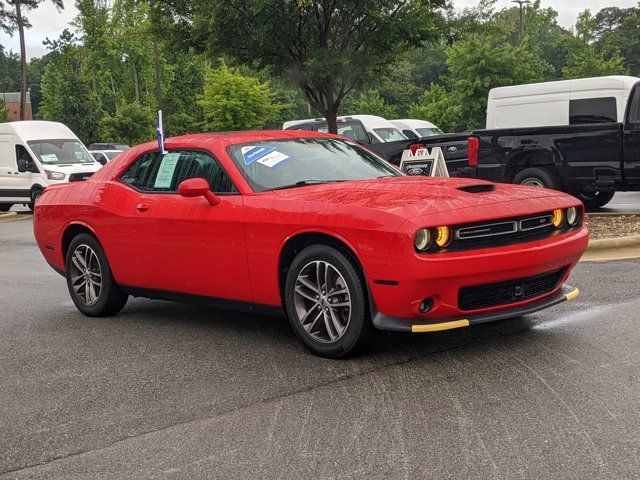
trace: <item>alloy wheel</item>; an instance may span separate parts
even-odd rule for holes
[[[70,269],[71,281],[74,293],[83,304],[87,306],[92,306],[98,301],[102,288],[102,269],[97,254],[92,248],[85,244],[81,244],[76,247],[72,255]]]
[[[347,284],[341,273],[331,263],[324,261],[312,261],[302,268],[296,279],[294,294],[294,303],[298,320],[307,334],[317,341],[323,343],[332,343],[341,339],[346,332],[350,322],[352,305],[350,292]]]

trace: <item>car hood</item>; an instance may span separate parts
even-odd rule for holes
[[[95,162],[93,163],[71,164],[62,164],[58,165],[48,164],[43,164],[43,168],[50,171],[55,172],[59,172],[67,174],[67,175],[77,173],[93,173],[99,170],[101,166],[99,163]]]
[[[493,204],[521,201],[525,201],[529,204],[537,199],[564,196],[561,192],[538,188],[493,183],[475,179],[453,178],[437,178],[402,176],[359,181],[323,184],[275,191],[278,196],[297,201],[320,202],[324,204],[333,204],[382,210],[408,218],[440,213],[461,209],[473,209]]]

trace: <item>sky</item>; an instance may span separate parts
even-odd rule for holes
[[[39,9],[27,15],[33,26],[26,34],[27,58],[42,56],[46,51],[42,43],[45,38],[57,39],[64,28],[74,29],[68,25],[78,13],[71,0],[65,0],[66,8],[60,13],[50,2],[45,1]],[[615,6],[624,8],[638,5],[639,0],[542,0],[542,7],[553,7],[559,14],[559,23],[565,27],[573,26],[579,12],[587,8],[596,11],[604,7]],[[0,36],[0,43],[7,50],[19,51],[19,46],[17,34],[11,37],[2,32]],[[454,5],[460,9],[476,5],[479,0],[454,0]],[[513,5],[509,0],[498,0],[496,6],[498,10]]]

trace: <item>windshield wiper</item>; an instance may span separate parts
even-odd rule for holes
[[[277,190],[293,188],[310,185],[317,185],[329,183],[337,183],[347,181],[345,180],[316,180],[313,179],[309,180],[302,180],[291,184],[280,186],[270,190]]]

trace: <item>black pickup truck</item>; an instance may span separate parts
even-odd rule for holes
[[[393,163],[398,164],[403,150],[417,143],[430,147],[441,146],[446,153],[451,142],[467,143],[466,160],[445,155],[450,174],[454,176],[468,176],[498,182],[524,184],[561,190],[576,196],[590,209],[602,207],[610,201],[616,191],[640,191],[640,82],[632,89],[625,111],[624,121],[617,124],[615,119],[595,115],[573,118],[571,125],[564,126],[479,130],[467,135],[454,135],[431,137],[391,144],[368,146]]]

